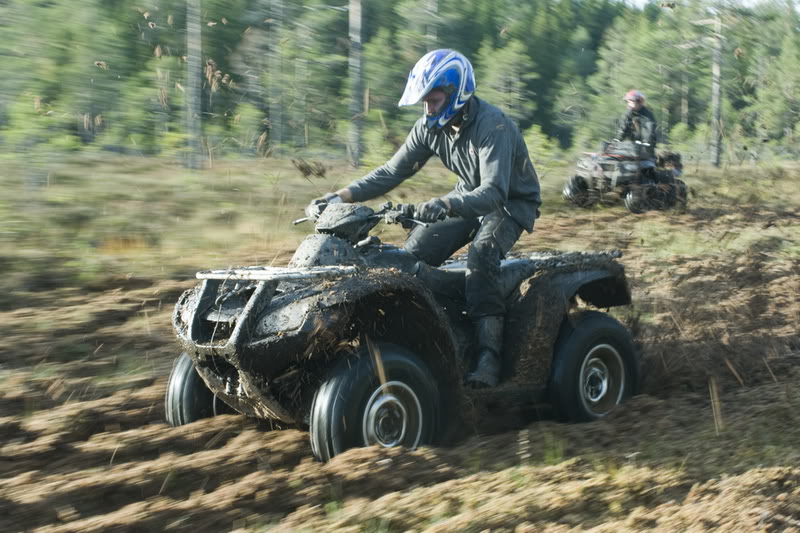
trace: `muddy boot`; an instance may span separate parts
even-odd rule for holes
[[[476,388],[493,387],[498,384],[501,365],[500,355],[503,341],[503,328],[504,318],[500,316],[489,316],[480,318],[477,323],[479,350],[478,362],[474,371],[467,374],[466,379],[467,385]]]

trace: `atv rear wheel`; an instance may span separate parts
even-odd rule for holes
[[[624,400],[636,392],[639,378],[639,365],[631,334],[623,325],[607,314],[595,311],[586,311],[564,323],[555,346],[551,381],[549,386],[550,398],[559,417],[569,421],[590,421],[603,417]]]
[[[364,350],[359,356],[347,358],[335,366],[314,396],[310,420],[310,434],[312,451],[319,460],[326,461],[350,448],[374,445],[385,447],[404,446],[412,449],[435,441],[440,425],[440,403],[435,379],[422,360],[404,348],[390,344],[379,344],[374,357]]]
[[[681,213],[685,212],[687,208],[688,204],[688,187],[686,183],[680,179],[676,179],[674,184],[675,190],[675,210]]]
[[[212,393],[195,369],[192,361],[188,354],[183,353],[174,361],[172,371],[169,377],[165,401],[166,420],[173,427],[184,425],[202,419],[228,413],[236,412]]]
[[[640,186],[634,185],[625,193],[624,200],[624,205],[629,212],[636,214],[640,214],[647,210],[647,199],[645,186]]]
[[[595,202],[595,199],[592,195],[586,182],[586,180],[579,176],[575,175],[570,178],[562,191],[562,195],[564,199],[578,206],[587,208],[592,206]]]

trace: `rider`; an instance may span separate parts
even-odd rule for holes
[[[646,101],[643,93],[632,88],[625,95],[623,99],[626,103],[628,109],[619,122],[616,138],[622,140],[638,141],[643,144],[642,153],[646,159],[655,159],[656,133],[657,124],[654,115],[646,106]]]
[[[525,230],[532,232],[541,202],[538,178],[517,125],[496,107],[474,96],[475,80],[472,66],[466,57],[457,51],[442,48],[425,54],[411,70],[399,106],[408,106],[423,102],[424,115],[416,122],[402,146],[388,162],[344,188],[311,201],[305,213],[314,220],[328,204],[342,202],[363,202],[385,194],[413,175],[433,156],[438,156],[447,168],[459,176],[454,191],[415,206],[415,219],[430,223],[429,227],[416,226],[408,236],[403,248],[430,266],[439,266],[466,243],[473,242],[468,253],[465,290],[468,316],[475,322],[478,336],[479,357],[476,369],[465,377],[469,385],[478,387],[495,386],[499,379],[504,317],[506,308],[499,280],[500,262]]]

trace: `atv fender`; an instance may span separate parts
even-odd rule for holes
[[[351,341],[355,342],[361,333],[366,333],[419,352],[430,352],[452,364],[456,361],[455,342],[447,320],[428,290],[420,281],[408,275],[379,268],[332,282],[325,282],[306,289],[302,297],[277,308],[270,307],[256,326],[258,337],[249,345],[261,352],[269,352],[268,361],[258,364],[258,370],[268,375],[273,375],[291,364],[301,362],[322,354],[332,354]],[[287,321],[276,319],[278,315],[292,318],[295,327],[290,328]],[[434,342],[439,348],[430,349]],[[422,329],[411,329],[418,324]]]
[[[577,297],[594,306],[600,308],[630,304],[631,297],[622,265],[610,261],[607,266],[585,270],[565,271],[541,271],[522,283],[518,292],[509,299],[505,340],[505,374],[513,383],[543,393],[546,389],[551,370],[553,350],[562,322],[567,316]]]
[[[245,393],[238,403],[253,403],[247,411],[264,413],[265,409],[287,422],[302,419],[305,399],[296,394],[298,383],[315,384],[323,372],[341,357],[353,353],[366,336],[375,341],[390,342],[407,348],[423,359],[446,390],[452,382],[460,388],[460,373],[455,340],[447,319],[437,305],[431,294],[420,281],[408,275],[383,269],[361,271],[355,275],[322,282],[286,293],[287,300],[274,302],[267,307],[254,326],[255,336],[233,353],[226,353],[225,358],[237,371]],[[211,389],[222,386],[221,380],[200,372]],[[456,389],[448,392],[457,398]]]
[[[561,273],[553,277],[553,282],[560,291],[564,297],[565,301],[573,300],[576,295],[586,302],[598,308],[606,308],[616,306],[627,305],[631,303],[631,294],[625,277],[605,269],[581,271],[567,273]]]

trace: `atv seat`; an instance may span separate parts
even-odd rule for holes
[[[466,262],[460,261],[447,264],[438,268],[431,267],[424,263],[418,262],[414,273],[432,292],[454,298],[463,299],[465,295]],[[516,258],[501,261],[500,270],[500,281],[503,297],[507,298],[522,281],[532,275],[536,270],[536,263],[530,259]]]
[[[519,284],[541,270],[557,271],[561,273],[557,282],[558,286],[565,298],[571,298],[576,294],[589,303],[599,308],[630,304],[630,292],[623,274],[623,268],[613,261],[622,255],[618,250],[608,252],[549,252],[535,253],[525,257],[507,259],[501,262],[500,273],[500,283],[504,298],[511,296]],[[464,301],[465,285],[466,265],[464,261],[449,263],[439,268],[433,268],[421,262],[417,263],[414,273],[433,293]]]
[[[627,141],[605,142],[601,153],[602,157],[606,157],[612,159],[629,161],[634,160],[644,161],[655,158],[647,150],[644,144]]]

